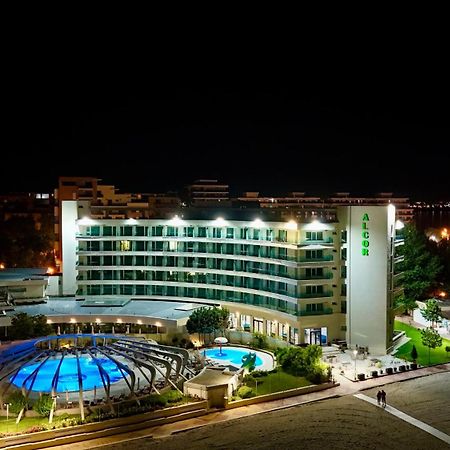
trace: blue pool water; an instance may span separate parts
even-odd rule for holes
[[[72,357],[65,357],[61,365],[56,392],[75,391],[79,391],[78,376],[78,372],[76,358]],[[103,386],[98,368],[95,362],[89,357],[79,357],[80,365],[84,390],[91,390],[95,387],[99,388]],[[35,381],[32,390],[42,392],[51,392],[51,385],[53,377],[57,369],[60,359],[53,358],[46,361],[39,370]],[[100,364],[109,375],[111,383],[119,381],[122,377],[121,372],[114,362],[108,359],[97,358]],[[15,378],[10,377],[10,381],[21,389],[23,381],[41,364],[40,362],[22,367]],[[29,388],[31,384],[31,379],[26,382],[25,386]]]
[[[211,359],[241,367],[242,363],[242,357],[249,354],[249,352],[252,350],[243,348],[235,347],[229,347],[223,346],[221,353],[219,347],[206,350],[205,352],[205,356]],[[256,358],[255,367],[257,368],[263,365],[263,361],[257,354]]]

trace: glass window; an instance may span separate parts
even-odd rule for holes
[[[227,228],[226,233],[226,237],[229,238],[234,238],[234,228]]]
[[[131,249],[131,241],[120,241],[120,251],[130,251]]]
[[[152,232],[152,236],[162,236],[163,234],[163,226],[153,226],[151,230]]]
[[[188,227],[184,227],[183,232],[183,236],[186,237],[193,237],[194,235],[194,227],[190,226]]]
[[[206,227],[198,227],[198,237],[206,237],[207,230]]]

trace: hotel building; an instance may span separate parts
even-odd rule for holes
[[[349,346],[366,346],[372,354],[385,354],[392,346],[393,329],[392,298],[394,292],[396,249],[403,242],[396,234],[395,206],[391,205],[329,206],[323,215],[307,214],[299,215],[275,208],[235,208],[231,207],[179,208],[177,214],[164,212],[149,218],[107,218],[97,215],[87,200],[61,200],[63,295],[74,297],[78,304],[120,304],[142,302],[142,314],[154,302],[180,302],[189,305],[216,305],[228,308],[231,314],[231,327],[238,330],[259,332],[297,344],[317,344],[345,340]]]

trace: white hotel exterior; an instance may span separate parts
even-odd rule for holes
[[[395,239],[395,206],[337,206],[335,220],[331,223],[322,223],[316,220],[306,223],[297,223],[292,220],[266,221],[262,209],[253,220],[234,220],[238,213],[231,208],[217,212],[215,208],[203,209],[199,217],[209,216],[208,220],[190,219],[192,215],[181,209],[178,215],[163,219],[89,219],[89,204],[79,201],[62,201],[62,244],[63,294],[75,296],[77,300],[114,299],[142,301],[142,314],[150,301],[172,301],[224,306],[230,309],[233,328],[249,331],[257,331],[295,343],[324,343],[345,339],[350,347],[366,346],[371,353],[384,354],[390,350],[393,334],[392,299],[395,247],[400,241]]]

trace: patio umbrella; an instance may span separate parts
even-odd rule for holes
[[[225,337],[218,337],[214,339],[214,342],[217,344],[219,344],[219,354],[222,355],[222,345],[228,343],[228,339]]]

